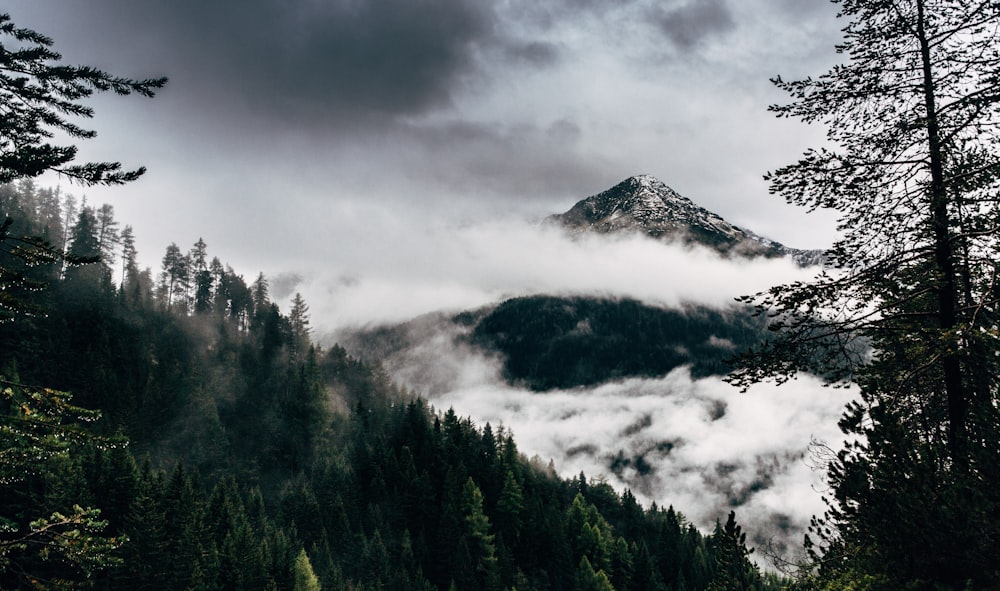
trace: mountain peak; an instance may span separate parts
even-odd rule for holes
[[[564,213],[551,216],[550,219],[576,232],[590,231],[604,233],[636,232],[646,234],[654,238],[706,246],[724,254],[767,257],[792,255],[802,264],[815,264],[817,253],[810,251],[796,251],[727,222],[720,216],[699,206],[651,175],[637,175],[628,178],[607,190],[582,200]]]
[[[651,189],[652,190],[660,190],[664,189],[671,190],[660,180],[652,175],[640,174],[627,178],[618,185],[627,185]]]

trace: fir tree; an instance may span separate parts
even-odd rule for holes
[[[95,162],[72,165],[78,151],[74,145],[56,146],[47,142],[57,132],[73,139],[88,139],[96,136],[95,132],[78,126],[66,117],[91,118],[95,111],[81,101],[96,92],[113,91],[121,95],[135,94],[150,97],[167,82],[165,78],[137,80],[115,76],[89,66],[68,66],[60,64],[61,55],[53,50],[51,38],[32,30],[16,27],[8,14],[0,13],[0,35],[11,38],[13,49],[0,44],[0,166],[0,184],[23,178],[34,178],[50,169],[84,184],[120,184],[134,180],[144,172],[143,168],[125,172],[117,162]]]
[[[308,556],[303,548],[296,557],[293,568],[293,576],[294,582],[293,591],[320,591],[321,587],[318,578],[314,572]]]
[[[710,591],[749,591],[759,588],[761,577],[757,567],[748,559],[753,550],[746,548],[746,536],[735,520],[735,512],[731,511],[724,526],[717,523],[712,538],[714,561],[714,575],[708,589]]]
[[[1000,578],[995,568],[1000,479],[996,458],[1000,453],[1000,385],[997,272],[1000,171],[1000,4],[990,0],[840,0],[845,38],[838,50],[846,61],[818,78],[774,82],[791,96],[791,103],[772,107],[778,115],[827,125],[828,147],[808,151],[798,162],[768,174],[772,190],[797,206],[836,209],[842,236],[828,253],[828,268],[813,281],[776,287],[752,299],[771,318],[776,337],[745,359],[745,365],[731,379],[742,386],[772,376],[783,382],[801,369],[859,385],[860,402],[846,410],[841,429],[862,441],[844,450],[830,462],[831,506],[817,528],[825,565],[851,563],[858,572],[892,579],[897,587],[920,581],[948,588],[997,585]]]

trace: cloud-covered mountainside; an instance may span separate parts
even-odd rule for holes
[[[764,322],[744,308],[734,306],[724,310],[692,305],[677,310],[643,304],[635,299],[536,295],[509,299],[497,305],[452,316],[432,315],[403,324],[362,329],[344,335],[344,343],[357,354],[371,361],[387,360],[420,344],[426,336],[418,329],[434,319],[443,324],[445,332],[468,331],[461,340],[486,356],[500,360],[502,377],[507,384],[539,391],[591,386],[633,377],[659,378],[682,366],[688,366],[695,377],[726,374],[730,368],[730,358],[736,353],[760,341],[765,335]]]
[[[474,325],[470,340],[488,351],[496,351],[504,361],[503,376],[508,383],[526,386],[533,390],[589,386],[630,377],[660,377],[683,365],[690,366],[693,375],[701,377],[729,371],[728,359],[736,352],[758,342],[764,335],[763,323],[741,307],[720,311],[701,306],[675,310],[652,307],[630,299],[614,300],[577,297],[534,296],[507,300]]]
[[[811,440],[838,445],[837,419],[851,393],[823,388],[819,381],[805,376],[782,387],[760,385],[743,394],[721,380],[728,356],[763,337],[760,320],[726,302],[748,290],[748,276],[765,282],[749,289],[765,289],[774,278],[775,264],[785,261],[775,251],[745,259],[746,241],[756,239],[680,197],[691,223],[701,223],[698,231],[674,221],[673,240],[650,239],[651,232],[635,232],[634,219],[665,227],[666,217],[638,216],[637,198],[616,210],[626,232],[585,232],[567,240],[554,240],[551,224],[511,240],[491,233],[493,253],[515,253],[518,242],[553,247],[552,253],[539,248],[523,258],[522,275],[534,278],[538,268],[551,269],[566,282],[512,281],[495,302],[466,309],[426,313],[409,320],[339,332],[338,342],[362,358],[380,360],[389,375],[442,408],[454,407],[458,414],[512,429],[521,451],[553,462],[561,474],[604,478],[620,489],[629,488],[642,500],[672,505],[706,528],[735,508],[754,545],[797,546],[811,515],[821,512],[821,478],[809,449]],[[630,185],[641,191],[666,186],[648,177],[635,177],[601,195],[618,192]],[[714,236],[731,236],[729,243],[689,240],[690,236]],[[570,210],[598,209],[597,199],[591,197]],[[644,251],[643,257],[621,256]],[[531,235],[548,236],[536,243]]]
[[[773,257],[790,256],[803,265],[815,264],[819,260],[820,252],[793,249],[727,222],[722,217],[695,204],[652,176],[640,175],[631,177],[605,191],[582,200],[565,213],[551,216],[548,220],[576,231],[592,231],[604,233],[637,232],[661,239],[706,246],[723,254],[750,257]]]
[[[452,408],[482,424],[503,425],[514,433],[521,451],[552,463],[566,478],[581,473],[606,480],[620,490],[629,489],[642,501],[674,506],[705,529],[734,508],[755,546],[798,547],[809,517],[822,511],[819,493],[822,478],[809,447],[816,440],[834,445],[840,440],[836,422],[851,393],[824,388],[819,381],[807,376],[781,387],[760,385],[743,394],[722,381],[719,375],[691,376],[696,363],[681,365],[659,376],[621,378],[587,386],[538,390],[522,384],[512,386],[504,353],[477,343],[476,333],[502,306],[461,315],[431,314],[398,325],[360,331],[341,339],[347,348],[365,356],[380,358],[391,377],[429,399],[439,409]],[[550,306],[602,307],[608,302],[580,298],[536,298]],[[685,311],[664,309],[665,318],[680,319]],[[723,337],[710,338],[716,347],[725,348]],[[535,339],[557,348],[558,339]],[[610,334],[598,348],[611,344],[616,337]],[[640,306],[639,316],[655,309]],[[695,316],[713,313],[698,309]]]

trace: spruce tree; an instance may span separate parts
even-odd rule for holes
[[[186,314],[188,306],[187,294],[191,279],[191,259],[182,253],[179,246],[175,243],[171,243],[167,248],[161,263],[160,290],[161,302],[165,309],[170,310],[175,309]]]
[[[826,125],[829,144],[806,152],[801,160],[768,175],[773,192],[808,209],[828,208],[838,211],[841,236],[827,254],[828,267],[811,282],[778,286],[752,299],[772,320],[775,337],[746,358],[731,380],[743,386],[769,377],[784,381],[803,369],[858,386],[860,401],[847,410],[840,427],[857,442],[836,456],[830,464],[831,509],[816,527],[824,565],[851,563],[859,574],[890,577],[894,585],[923,584],[959,589],[971,580],[977,587],[998,585],[996,542],[1000,528],[994,516],[1000,511],[1000,419],[998,397],[1000,330],[997,319],[997,226],[1000,214],[1000,4],[992,0],[837,0],[845,23],[843,43],[837,48],[845,61],[818,78],[773,81],[792,97],[789,103],[772,107],[778,115]]]
[[[746,547],[746,536],[735,520],[735,512],[731,511],[724,526],[717,522],[712,538],[714,562],[714,575],[708,589],[710,591],[749,591],[759,588],[761,577],[760,573],[756,566],[750,561],[749,557],[753,550]]]
[[[135,280],[135,277],[138,273],[138,252],[135,243],[135,236],[131,225],[126,225],[120,234],[122,265],[122,274],[120,280],[120,285],[124,290],[127,283],[131,280]]]
[[[207,261],[207,246],[203,239],[199,238],[192,248],[188,256],[191,261],[194,287],[193,292],[193,311],[197,314],[203,314],[209,312],[212,308],[212,299],[214,278]]]
[[[294,561],[293,570],[293,578],[294,582],[293,591],[320,591],[321,587],[318,578],[314,572],[306,551],[302,548]]]
[[[292,306],[288,318],[291,333],[289,341],[293,359],[297,359],[301,353],[308,349],[310,328],[309,327],[309,308],[301,294],[296,292],[292,301]]]
[[[83,101],[97,92],[111,91],[123,95],[135,94],[150,97],[167,82],[165,78],[135,79],[116,76],[89,66],[70,66],[58,63],[63,57],[52,49],[53,40],[33,30],[17,27],[7,13],[0,13],[0,36],[8,38],[10,45],[0,43],[0,184],[24,178],[32,178],[51,170],[84,184],[121,184],[134,180],[143,174],[144,168],[124,171],[118,162],[97,162],[73,164],[78,149],[73,145],[56,146],[47,142],[57,134],[74,139],[90,139],[97,133],[82,127],[69,118],[91,118],[95,111]]]
[[[459,542],[459,549],[455,567],[457,582],[487,591],[499,589],[499,575],[491,524],[483,509],[483,495],[471,476],[463,487],[460,503],[460,509],[464,524]]]
[[[135,94],[150,97],[167,82],[165,78],[139,80],[116,76],[89,66],[60,65],[61,56],[52,49],[52,40],[36,31],[16,26],[7,13],[0,14],[0,184],[36,177],[51,170],[85,185],[126,183],[139,177],[145,169],[123,170],[118,162],[74,163],[78,149],[73,145],[54,145],[49,141],[58,135],[73,140],[93,138],[96,132],[82,127],[72,120],[92,117],[95,111],[83,101],[97,92],[111,91],[124,95]],[[101,535],[102,524],[97,510],[74,505],[46,516],[29,511],[7,515],[7,506],[0,510],[0,587],[21,587],[32,581],[42,584],[82,586],[94,577],[95,572],[116,562],[113,552],[122,540]],[[39,458],[75,453],[83,442],[97,440],[79,427],[79,421],[93,418],[93,413],[70,405],[68,394],[47,387],[22,385],[15,376],[0,376],[0,433],[3,437],[1,471],[8,477],[0,478],[0,488],[17,487],[31,470],[49,468]],[[5,213],[0,223],[0,318],[19,318],[31,310],[18,297],[10,297],[11,288],[41,288],[18,266],[65,261],[77,263],[63,251],[63,247],[40,235],[10,235],[11,219]],[[39,556],[68,566],[57,580],[47,580],[48,573],[35,570]],[[72,221],[74,210],[70,202],[63,213]]]

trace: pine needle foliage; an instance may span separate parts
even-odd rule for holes
[[[47,171],[54,171],[84,185],[105,184],[110,185],[130,182],[142,175],[145,169],[124,170],[119,162],[94,162],[73,164],[78,151],[75,145],[55,145],[48,142],[59,133],[73,139],[89,139],[97,136],[95,131],[80,126],[75,120],[93,118],[94,108],[82,102],[97,92],[110,91],[120,95],[137,95],[151,97],[166,83],[166,78],[133,79],[113,75],[91,66],[72,66],[59,63],[63,56],[51,48],[54,40],[33,30],[16,26],[8,14],[0,13],[0,183],[38,176]]]
[[[792,164],[768,174],[772,192],[807,209],[837,210],[841,237],[828,252],[828,267],[812,281],[782,285],[745,299],[770,319],[773,338],[747,355],[729,380],[742,387],[767,378],[785,382],[801,370],[821,374],[840,384],[856,384],[861,398],[846,411],[840,426],[855,442],[831,460],[829,513],[814,528],[821,542],[813,550],[835,580],[847,570],[895,589],[903,585],[950,588],[997,586],[1000,531],[994,517],[1000,509],[998,458],[1000,451],[1000,327],[997,320],[1000,223],[1000,2],[985,0],[836,0],[843,21],[842,63],[817,78],[773,81],[792,101],[771,107],[777,115],[826,126],[828,141]]]

